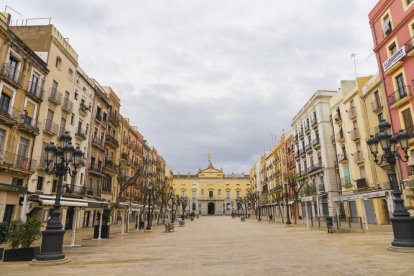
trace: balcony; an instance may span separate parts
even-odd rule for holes
[[[58,124],[55,123],[51,120],[45,119],[44,124],[44,133],[48,134],[52,136],[54,136],[58,134],[59,128]]]
[[[107,134],[106,137],[105,141],[111,146],[117,148],[119,147],[119,142],[112,136]]]
[[[74,105],[72,101],[71,101],[67,98],[65,97],[63,102],[62,109],[62,110],[67,112],[68,113],[72,113],[73,111],[73,105]]]
[[[62,102],[62,94],[58,92],[56,88],[50,88],[49,98],[48,98],[50,102],[54,103],[56,105],[60,105]]]
[[[353,120],[357,118],[357,114],[356,109],[353,105],[348,111],[348,116],[350,120]]]
[[[26,94],[29,97],[33,100],[39,103],[43,101],[43,89],[39,84],[38,86],[38,82],[34,82],[30,81],[28,84],[28,86]]]
[[[342,123],[342,120],[341,115],[339,111],[336,111],[333,116],[333,118],[335,122],[335,123],[340,124]]]
[[[79,127],[75,134],[75,137],[83,141],[84,141],[88,138],[87,137],[86,131],[80,128]]]
[[[90,188],[88,188],[87,193],[86,193],[88,197],[100,198],[101,196],[101,191],[99,190],[94,190]]]
[[[76,195],[81,196],[85,195],[85,188],[84,186],[74,185],[73,186],[69,185],[65,185],[63,190],[63,194],[70,195]]]
[[[310,131],[310,127],[309,123],[306,123],[304,129],[305,129],[305,133],[309,133]]]
[[[350,136],[352,141],[356,141],[360,139],[360,136],[358,128],[355,128],[350,131]]]
[[[311,118],[311,123],[312,127],[317,127],[318,123],[317,119],[318,118],[315,117]]]
[[[414,41],[414,37],[411,37],[404,45],[405,50],[406,54],[406,55],[410,56],[414,56],[414,47],[413,43]]]
[[[121,159],[127,161],[128,157],[128,154],[126,152],[122,152],[121,155]]]
[[[358,151],[354,153],[353,156],[353,161],[358,164],[361,163],[363,163],[364,160],[362,152]]]
[[[342,144],[343,142],[344,144],[345,140],[342,129],[335,134],[335,139],[337,142],[338,143]]]
[[[0,123],[6,125],[10,127],[16,125],[21,112],[14,108],[10,106],[1,106],[1,101],[0,103]]]
[[[84,103],[85,102],[81,102],[79,106],[79,110],[80,114],[84,115],[85,116],[86,116],[88,111],[89,111],[91,107],[87,107]]]
[[[302,127],[302,129],[298,131],[298,134],[299,138],[302,138],[304,134],[303,129]]]
[[[322,184],[318,184],[318,189],[319,193],[324,193],[325,191],[325,187],[323,183]]]
[[[89,172],[92,173],[99,174],[97,175],[102,175],[103,173],[102,166],[94,164],[91,164],[89,168]]]
[[[20,172],[25,173],[34,173],[36,169],[37,164],[36,160],[34,160],[30,158],[10,152],[2,150],[0,150],[0,169],[7,170],[11,170]]]
[[[128,145],[129,141],[127,137],[124,137],[122,140],[123,144]]]
[[[300,155],[303,156],[304,156],[306,152],[305,149],[306,148],[303,148],[299,150]]]
[[[366,178],[360,178],[362,179],[357,179],[356,182],[356,186],[358,190],[363,189],[365,189],[369,187],[366,181]]]
[[[411,87],[407,85],[400,88],[387,97],[389,105],[392,107],[390,108],[397,108],[406,103],[410,101],[412,97],[411,88]]]
[[[348,161],[346,156],[347,155],[343,153],[339,153],[338,152],[337,157],[338,162],[342,163],[346,163]]]
[[[380,98],[379,97],[375,97],[373,101],[371,103],[371,108],[373,112],[378,113],[382,111],[383,105]]]
[[[310,152],[312,149],[311,144],[306,144],[305,149],[306,152]]]
[[[322,169],[322,164],[320,163],[316,163],[312,165],[308,168],[308,172],[311,173],[315,172],[321,169]]]
[[[119,125],[119,115],[116,113],[112,111],[110,111],[109,114],[109,120],[111,120],[115,125]]]
[[[38,136],[40,132],[39,129],[40,123],[36,122],[38,121],[28,116],[24,113],[23,113],[20,118],[18,124],[18,128],[20,131],[28,133],[34,135]]]
[[[118,170],[118,166],[114,164],[112,160],[106,160],[105,163],[105,169],[108,169],[114,172],[117,172]]]
[[[320,140],[318,136],[317,138],[313,139],[312,142],[311,141],[313,147],[316,148],[320,147]]]
[[[92,145],[93,145],[101,149],[102,150],[104,150],[104,143],[103,139],[99,139],[96,137],[95,136],[92,140]]]
[[[3,79],[4,79],[9,83],[16,86],[21,87],[22,83],[22,78],[23,74],[14,66],[9,63],[5,63],[4,65],[3,63],[1,75]]]
[[[349,187],[353,186],[352,185],[352,182],[350,176],[345,176],[347,177],[343,177],[342,176],[341,181],[342,186]]]

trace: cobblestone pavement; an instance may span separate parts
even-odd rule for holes
[[[253,220],[242,222],[238,218],[222,217],[201,217],[193,222],[187,221],[185,227],[177,227],[174,233],[163,233],[163,227],[155,227],[152,233],[135,232],[127,234],[114,233],[109,240],[90,240],[90,230],[80,232],[78,242],[84,246],[76,248],[65,248],[66,255],[71,261],[67,263],[53,266],[34,266],[27,263],[0,263],[0,275],[205,275],[414,275],[414,253],[398,253],[385,250],[393,237],[391,231],[375,231],[368,233],[327,234],[323,231],[310,230],[302,225],[287,227],[279,223],[258,222]],[[66,239],[70,238],[70,234],[66,234]],[[114,227],[115,232],[120,229]]]

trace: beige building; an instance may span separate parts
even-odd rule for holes
[[[196,214],[207,215],[229,215],[237,208],[236,199],[245,196],[247,192],[252,188],[250,181],[249,175],[239,174],[224,174],[223,170],[217,169],[209,162],[208,168],[199,171],[197,174],[192,174],[182,175],[178,174],[174,175],[173,183],[173,187],[175,194],[182,198],[186,198],[190,201],[186,210],[190,212],[194,211]]]
[[[341,195],[335,198],[339,214],[343,214],[352,221],[357,222],[361,220],[368,228],[368,224],[387,224],[390,214],[388,206],[392,206],[391,192],[386,172],[387,164],[382,167],[376,165],[371,154],[366,142],[370,135],[378,132],[377,128],[380,119],[388,119],[388,109],[382,104],[385,103],[383,88],[379,76],[361,77],[355,80],[347,80],[341,81],[341,87],[338,93],[332,97],[330,104],[334,125],[336,148],[341,184]]]
[[[33,52],[8,26],[11,17],[3,12],[0,16],[0,55],[1,65],[0,88],[1,92],[0,103],[0,220],[8,223],[12,220],[20,218],[24,220],[26,216],[26,208],[19,208],[19,197],[24,195],[24,203],[27,207],[27,186],[31,192],[36,184],[36,177],[32,177],[38,167],[39,155],[32,153],[39,151],[35,145],[36,138],[41,132],[42,124],[38,121],[41,116],[40,107],[43,100],[48,101],[44,95],[44,80],[48,72],[46,63]]]

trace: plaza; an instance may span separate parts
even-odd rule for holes
[[[336,234],[328,234],[324,231],[310,230],[303,224],[288,227],[280,223],[258,222],[251,218],[242,223],[239,219],[226,216],[203,216],[193,221],[186,220],[186,227],[176,227],[173,233],[164,233],[164,227],[155,227],[151,233],[133,231],[128,234],[122,234],[115,228],[109,240],[91,240],[90,231],[81,231],[78,235],[77,243],[83,246],[63,249],[70,261],[64,264],[49,266],[38,266],[27,263],[0,263],[0,275],[178,275],[412,275],[414,270],[413,253],[392,252],[387,249],[392,239],[392,233],[389,226],[379,226],[368,233],[364,232]],[[70,240],[69,232],[64,239]]]

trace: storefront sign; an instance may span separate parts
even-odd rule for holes
[[[383,68],[384,72],[388,70],[399,61],[406,55],[405,48],[404,46],[397,51],[383,63]]]
[[[8,184],[1,184],[0,182],[0,191],[12,192],[16,192],[23,193],[27,192],[27,187],[20,186],[16,186]]]
[[[314,196],[308,196],[306,197],[302,197],[301,200],[303,202],[310,202],[314,200]]]
[[[107,204],[106,202],[101,203],[97,202],[88,202],[88,208],[104,208],[108,205]]]
[[[364,200],[367,199],[373,198],[384,197],[386,196],[386,191],[376,191],[378,192],[374,192],[362,194],[359,195],[359,198]]]

